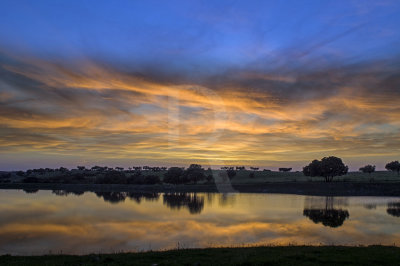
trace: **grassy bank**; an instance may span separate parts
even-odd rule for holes
[[[304,246],[288,246],[286,247],[260,247],[238,248],[219,248],[176,250],[159,252],[129,253],[76,256],[66,255],[26,256],[0,256],[0,265],[110,265],[217,265],[327,265],[400,265],[400,248],[383,246],[355,247],[327,246],[316,247]]]

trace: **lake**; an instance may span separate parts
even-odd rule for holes
[[[235,193],[231,194],[209,193],[145,193],[107,192],[101,193],[36,190],[0,190],[0,253],[21,255],[52,254],[78,254],[157,250],[185,248],[231,246],[306,244],[311,245],[329,244],[341,245],[400,244],[400,197],[321,197],[279,194],[254,194]]]

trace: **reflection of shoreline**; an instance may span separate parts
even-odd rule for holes
[[[50,250],[54,251],[95,253],[101,250],[111,252],[116,250],[159,249],[174,248],[179,241],[181,247],[207,247],[211,245],[232,245],[285,244],[346,245],[350,243],[365,245],[398,243],[399,236],[397,228],[398,218],[392,217],[386,214],[386,208],[378,208],[375,214],[366,211],[361,204],[353,205],[353,201],[349,198],[348,207],[341,207],[352,211],[352,221],[345,221],[343,226],[339,228],[324,227],[321,223],[316,225],[302,214],[305,197],[301,196],[238,194],[228,194],[224,196],[234,203],[226,205],[222,194],[197,194],[197,197],[204,197],[204,207],[200,215],[191,215],[187,206],[181,207],[180,211],[174,210],[163,204],[163,194],[147,194],[147,199],[153,201],[149,202],[139,194],[126,195],[125,203],[121,203],[112,205],[91,193],[86,193],[79,197],[73,195],[57,196],[49,192],[41,192],[36,196],[25,194],[22,190],[0,194],[4,203],[1,207],[2,237],[0,245],[4,250],[32,253]],[[323,209],[332,202],[336,204],[338,199],[328,200],[328,205],[325,197],[314,197],[310,202],[321,203]],[[132,197],[140,199],[140,205],[133,201]],[[386,202],[395,202],[400,200],[393,198]]]
[[[347,210],[343,210],[339,208],[335,208],[334,205],[341,206],[339,205],[347,206],[347,202],[344,198],[339,200],[332,197],[326,197],[324,203],[319,199],[315,201],[306,198],[306,203],[304,204],[310,206],[303,209],[303,215],[306,216],[316,224],[321,223],[325,226],[333,227],[334,228],[342,226],[345,220],[349,218],[349,213]]]
[[[291,194],[303,195],[326,196],[400,196],[400,182],[394,183],[357,183],[335,182],[331,183],[315,182],[286,182],[278,183],[270,182],[272,183],[248,184],[233,184],[235,190],[239,192],[252,193],[268,193]],[[196,185],[133,185],[97,184],[55,184],[51,183],[47,184],[37,183],[0,183],[0,189],[28,189],[51,190],[59,190],[97,192],[139,192],[162,193],[174,193],[213,192],[219,192],[218,188],[222,186],[208,185],[204,185],[200,184]]]

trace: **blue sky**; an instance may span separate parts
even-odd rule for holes
[[[2,8],[0,12],[0,27],[1,45],[34,53],[46,57],[55,57],[70,58],[83,56],[120,63],[137,64],[171,63],[179,69],[203,68],[207,66],[242,66],[263,58],[270,60],[293,51],[310,56],[323,55],[328,57],[357,60],[377,56],[388,56],[398,53],[400,16],[400,2],[396,1],[112,1],[2,1]]]

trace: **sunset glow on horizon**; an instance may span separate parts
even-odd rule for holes
[[[306,8],[299,9],[296,1],[276,5],[263,1],[250,4],[221,2],[212,6],[193,1],[171,4],[150,1],[109,4],[86,1],[72,1],[69,6],[51,2],[6,1],[0,19],[0,170],[15,170],[32,168],[86,165],[130,166],[145,165],[187,166],[191,163],[199,163],[205,166],[237,165],[258,166],[266,168],[291,167],[298,170],[311,160],[333,155],[340,157],[353,171],[368,163],[382,170],[388,161],[400,159],[400,34],[398,30],[400,6],[399,2],[350,1],[348,5],[314,1]]]

